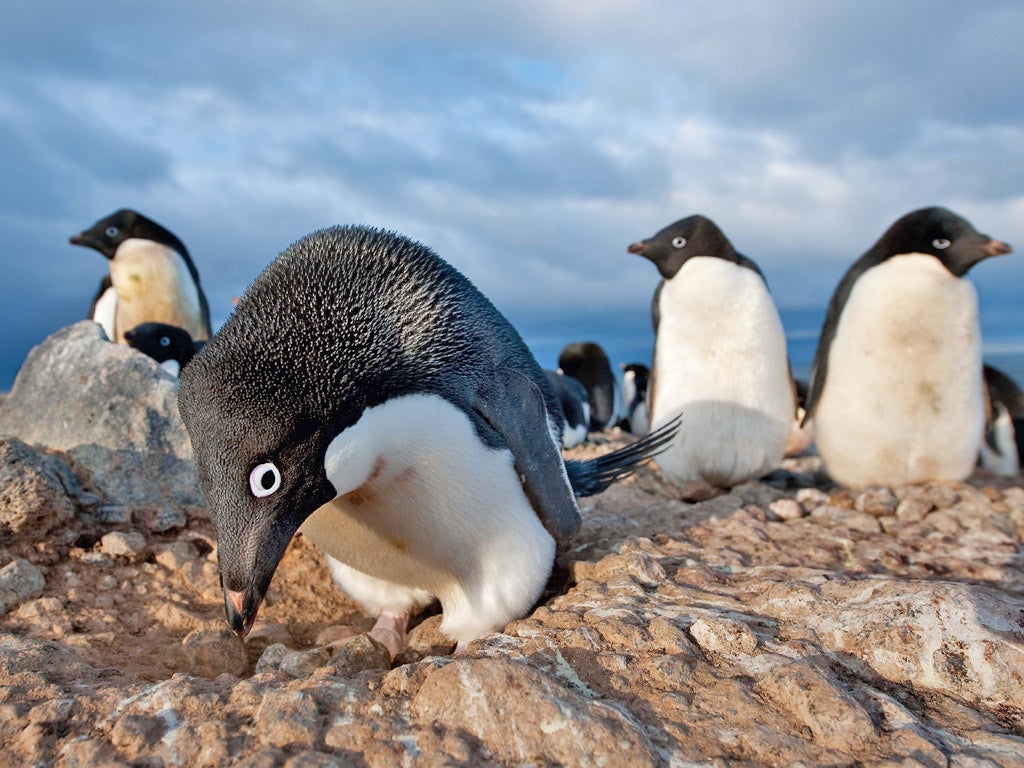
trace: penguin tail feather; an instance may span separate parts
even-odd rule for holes
[[[596,458],[584,461],[568,460],[564,463],[575,497],[591,496],[604,491],[614,482],[633,473],[640,464],[664,451],[675,436],[681,423],[681,415],[645,436],[622,448]]]

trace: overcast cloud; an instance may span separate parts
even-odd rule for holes
[[[338,223],[367,223],[403,232],[430,245],[470,277],[517,325],[547,367],[565,342],[590,338],[609,345],[613,358],[642,354],[650,347],[649,300],[658,278],[652,265],[624,252],[627,244],[695,211],[716,219],[739,250],[760,263],[782,307],[823,307],[838,277],[898,216],[922,205],[946,204],[986,232],[1024,249],[1024,6],[1017,2],[660,2],[293,2],[150,3],[80,2],[4,3],[0,10],[0,157],[4,279],[0,288],[0,389],[6,389],[29,348],[58,328],[82,317],[106,264],[98,254],[68,245],[66,238],[119,207],[135,207],[181,236],[199,268],[216,321],[228,315],[231,301],[277,253],[311,230]],[[983,321],[1004,329],[1023,292],[1024,260],[1017,254],[982,264],[971,274],[981,293]]]

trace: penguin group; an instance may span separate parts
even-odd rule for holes
[[[1012,250],[945,208],[925,208],[899,218],[844,274],[830,300],[808,383],[793,380],[783,326],[763,271],[706,215],[688,215],[625,249],[651,262],[661,277],[652,295],[653,359],[615,366],[597,341],[568,342],[552,368],[542,368],[512,325],[470,281],[430,248],[393,232],[361,226],[331,227],[301,238],[272,261],[247,289],[222,327],[214,335],[206,296],[185,245],[167,229],[133,210],[120,210],[70,239],[101,252],[110,266],[89,312],[114,342],[130,345],[180,373],[179,410],[191,438],[200,483],[216,529],[225,612],[236,634],[249,633],[288,544],[299,531],[323,550],[335,583],[377,619],[371,632],[394,656],[401,651],[411,615],[435,601],[442,607],[441,629],[461,647],[530,612],[546,587],[558,551],[581,527],[578,498],[598,494],[651,459],[668,483],[730,487],[779,469],[784,456],[815,446],[831,479],[850,486],[964,479],[979,461],[996,471],[1017,472],[1023,457],[1014,440],[1024,432],[1024,396],[1013,381],[982,364],[976,291],[965,275],[980,261]],[[583,461],[562,455],[592,434],[617,429],[635,437],[623,447]]]

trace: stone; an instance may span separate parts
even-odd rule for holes
[[[278,669],[283,673],[294,678],[307,678],[317,669],[327,664],[332,655],[324,648],[313,648],[307,650],[297,651],[289,651],[282,656],[277,665]]]
[[[78,475],[87,477],[89,484],[110,503],[140,506],[165,504],[172,506],[202,504],[189,438],[177,410],[176,381],[149,357],[126,346],[108,342],[97,323],[83,321],[59,330],[32,349],[20,369],[0,415],[0,434],[14,435],[27,444],[64,452]]]
[[[145,536],[136,532],[126,532],[116,531],[104,535],[101,539],[101,549],[103,553],[113,556],[122,556],[133,559],[139,557],[146,551],[147,545]]]
[[[30,562],[19,558],[0,568],[0,612],[10,609],[20,603],[41,596],[45,584],[45,578],[41,570]]]
[[[779,519],[785,521],[797,519],[804,516],[804,510],[800,503],[794,499],[784,498],[773,501],[767,508]]]
[[[192,674],[207,677],[216,677],[224,672],[242,678],[248,673],[249,665],[243,640],[228,629],[197,629],[188,634],[183,641],[184,649]]]
[[[291,749],[300,749],[309,750],[315,746],[322,730],[322,726],[316,703],[310,694],[303,691],[285,689],[268,693],[264,698],[256,714],[255,723],[255,734],[263,745]]]
[[[58,459],[33,449],[15,436],[0,437],[0,531],[6,529],[14,534],[38,537],[43,536],[74,517],[75,508],[66,487],[77,488],[77,482],[68,467]]]
[[[391,655],[386,647],[368,634],[362,633],[346,640],[336,647],[335,652],[331,655],[327,664],[336,670],[340,676],[350,677],[367,670],[390,669],[391,665]]]
[[[690,627],[690,634],[701,649],[708,653],[752,654],[756,649],[758,644],[756,635],[744,622],[730,618],[718,616],[707,616],[696,619]]]
[[[894,515],[900,500],[891,489],[883,487],[871,487],[863,490],[856,495],[854,502],[856,510],[870,515],[874,517],[882,517]]]

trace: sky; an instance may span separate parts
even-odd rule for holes
[[[653,347],[649,301],[659,279],[652,263],[626,253],[626,246],[693,212],[715,219],[739,251],[761,265],[786,323],[796,370],[810,361],[823,309],[843,272],[897,217],[922,206],[942,204],[965,216],[981,231],[1017,246],[1017,253],[980,263],[969,275],[979,290],[986,352],[1024,351],[1024,45],[1024,4],[1016,2],[778,0],[774,2],[624,0],[619,2],[329,2],[322,0],[191,2],[35,2],[0,3],[0,260],[0,390],[8,389],[28,350],[52,332],[84,317],[107,262],[97,252],[69,245],[67,238],[120,207],[136,208],[183,239],[201,275],[216,325],[231,312],[231,302],[275,256],[305,234],[328,225],[358,223],[397,231],[427,244],[469,277],[517,327],[544,367],[554,367],[560,347],[572,341],[597,340],[615,362],[647,362]]]

